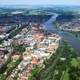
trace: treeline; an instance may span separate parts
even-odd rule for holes
[[[67,21],[71,21],[71,20],[76,18],[76,16],[72,14],[63,14],[59,15],[56,19],[56,21],[63,21],[63,20]]]

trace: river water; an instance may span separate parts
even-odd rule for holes
[[[56,28],[54,24],[53,23],[56,19],[58,15],[59,14],[55,14],[55,15],[51,17],[48,21],[43,24],[45,29],[49,31],[53,32],[61,36],[63,40],[64,39],[68,41],[67,42],[76,50],[78,56],[80,56],[80,42],[76,37],[72,35],[68,32],[66,31],[62,31]]]

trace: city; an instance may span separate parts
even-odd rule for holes
[[[6,7],[4,6],[0,6],[0,80],[80,80],[80,6],[65,6],[55,5],[51,5],[45,6],[47,5],[41,6],[42,5],[30,6],[32,5],[24,6],[16,6],[11,7],[11,5],[7,5]]]

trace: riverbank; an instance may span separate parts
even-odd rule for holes
[[[79,40],[80,40],[80,32],[69,32],[74,36]]]
[[[45,29],[49,31],[50,32],[56,33],[57,34],[63,38],[61,39],[67,40],[67,41],[74,49],[77,53],[78,56],[80,56],[80,41],[74,36],[69,33],[70,32],[65,31],[61,31],[61,30],[56,28],[55,25],[56,24],[52,24],[56,21],[56,19],[58,16],[58,14],[54,14],[56,15],[52,16],[51,20],[50,18],[45,24],[44,22],[45,28]]]

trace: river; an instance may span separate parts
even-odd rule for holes
[[[48,21],[44,23],[44,28],[47,30],[57,34],[61,36],[63,40],[64,39],[68,41],[67,42],[76,50],[78,56],[80,56],[80,42],[76,37],[72,35],[68,32],[66,31],[62,31],[56,28],[54,24],[53,23],[56,19],[58,16],[58,14],[55,14],[55,15],[51,17]]]

